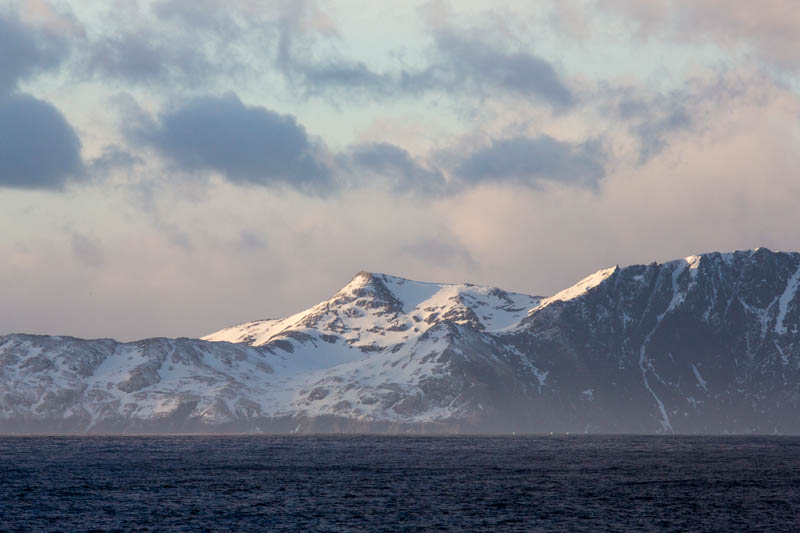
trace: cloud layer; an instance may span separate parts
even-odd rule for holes
[[[637,0],[600,0],[599,5],[619,11],[639,26],[639,35],[644,38],[654,38],[660,34],[674,39],[696,41],[709,41],[722,46],[734,48],[741,46],[749,47],[765,60],[778,66],[797,71],[800,67],[800,14],[793,0],[762,0],[756,5],[747,0],[654,0],[644,3]]]
[[[577,2],[383,2],[379,4],[234,0],[79,2],[75,0],[0,0],[0,321],[0,335],[13,330],[131,338],[152,335],[199,335],[233,322],[290,314],[329,297],[359,270],[376,270],[430,281],[465,281],[548,295],[605,266],[678,257],[704,251],[763,246],[797,250],[800,149],[800,18],[789,0],[767,0],[755,8],[742,0],[581,0]]]

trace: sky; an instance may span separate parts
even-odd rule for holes
[[[800,13],[794,0],[677,0],[403,1],[137,0],[0,0],[0,334],[18,332],[132,339],[157,336],[199,336],[242,321],[290,315],[330,297],[362,269],[434,282],[468,282],[537,295],[551,295],[600,268],[673,259],[698,253],[763,247],[800,251]]]

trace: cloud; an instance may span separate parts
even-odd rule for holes
[[[417,161],[404,149],[390,143],[372,143],[358,145],[351,148],[344,162],[345,167],[355,172],[366,172],[377,178],[389,179],[392,191],[402,193],[424,194],[437,196],[441,194],[446,186],[446,180],[442,172],[438,169],[428,169]]]
[[[213,193],[175,207],[174,183],[162,182],[165,188],[155,194],[168,224],[187,235],[193,246],[182,249],[159,228],[123,220],[132,214],[128,197],[121,191],[92,188],[80,200],[107,207],[108,215],[87,221],[82,213],[74,227],[103,244],[102,265],[90,269],[74,254],[69,237],[51,232],[52,223],[42,214],[56,206],[59,219],[78,210],[73,198],[57,198],[46,204],[34,198],[32,215],[23,215],[23,204],[0,210],[7,227],[43,225],[44,229],[29,238],[9,231],[0,246],[0,292],[11,305],[0,306],[0,327],[13,330],[131,338],[156,335],[201,335],[228,324],[263,317],[286,316],[326,299],[360,269],[392,273],[427,281],[466,281],[534,294],[550,295],[602,267],[676,258],[699,252],[762,246],[778,249],[797,249],[800,220],[800,212],[794,209],[800,190],[795,170],[800,164],[796,117],[800,115],[800,100],[787,90],[762,102],[745,95],[722,105],[727,112],[714,112],[703,136],[675,135],[662,154],[641,165],[615,164],[603,180],[600,193],[576,187],[512,187],[485,180],[480,187],[438,200],[433,208],[363,188],[326,202],[292,193],[283,195],[261,194],[223,182],[215,183]],[[17,240],[24,242],[29,252],[14,249]],[[257,246],[258,236],[267,246]]]
[[[80,39],[86,38],[86,30],[82,23],[76,18],[69,5],[59,2],[58,6],[54,6],[50,0],[20,0],[20,10],[24,18],[31,21],[38,26],[42,27],[53,33]]]
[[[377,71],[364,62],[343,57],[335,52],[336,47],[330,44],[341,37],[333,24],[310,21],[329,21],[313,2],[298,2],[287,9],[277,23],[278,41],[276,59],[276,66],[294,86],[302,88],[306,95],[316,95],[331,91],[345,91],[348,96],[360,93],[377,98],[388,98],[434,92],[487,94],[498,90],[520,97],[536,100],[561,110],[567,109],[575,105],[575,97],[550,62],[526,50],[509,50],[499,42],[473,37],[477,32],[472,29],[447,29],[437,28],[432,31],[433,47],[425,61],[418,65],[406,66],[396,64]],[[320,40],[329,44],[330,55],[321,57],[314,52]]]
[[[0,11],[0,187],[31,189],[62,189],[68,180],[83,177],[85,171],[81,155],[81,142],[75,131],[58,109],[48,102],[17,92],[19,82],[60,66],[69,54],[68,42],[42,27],[32,26],[19,19],[14,11]],[[24,5],[35,15],[54,14],[46,10],[50,5],[41,2],[30,2]],[[53,23],[49,18],[41,23]]]
[[[70,236],[70,243],[72,251],[75,256],[83,265],[96,268],[102,266],[104,261],[104,257],[102,244],[95,239],[81,233],[76,232],[72,232]]]
[[[50,33],[25,24],[13,14],[0,12],[0,92],[8,92],[14,90],[19,81],[56,67],[65,59],[68,54],[69,49],[66,42]]]
[[[282,115],[262,107],[244,105],[234,93],[221,96],[206,96],[196,98],[162,112],[157,121],[143,121],[127,133],[133,141],[151,146],[176,167],[186,172],[218,172],[234,183],[267,186],[287,186],[304,192],[322,194],[330,191],[333,186],[331,170],[324,160],[323,149],[310,140],[304,128],[290,115]]]
[[[646,38],[659,34],[682,41],[699,41],[708,40],[730,48],[746,45],[756,52],[762,59],[780,67],[796,71],[800,68],[800,13],[794,0],[763,0],[755,4],[750,0],[652,0],[644,3],[639,0],[599,0],[598,5],[606,10],[610,8],[622,13],[639,26],[639,36]]]
[[[504,139],[493,139],[490,145],[479,149],[468,155],[456,167],[455,174],[470,184],[495,181],[511,181],[537,187],[546,181],[560,182],[592,187],[597,185],[598,181],[605,176],[606,155],[599,140],[592,140],[581,143],[572,143],[555,139],[547,135],[535,137],[518,136]]]
[[[701,113],[703,96],[699,94],[674,93],[670,95],[654,94],[636,94],[626,89],[613,105],[613,113],[627,125],[629,130],[639,141],[639,164],[644,163],[664,150],[668,145],[668,140],[672,134],[689,130],[696,125],[696,116]]]
[[[450,31],[437,31],[436,36],[437,47],[449,61],[447,68],[452,69],[458,79],[466,80],[480,89],[487,87],[504,90],[521,96],[536,98],[557,108],[568,108],[574,105],[574,97],[550,62],[526,51],[509,52],[484,41],[465,37],[462,33]]]
[[[129,169],[144,164],[144,160],[141,157],[134,155],[123,149],[118,145],[108,145],[103,148],[101,155],[93,159],[89,162],[89,166],[93,174],[102,175],[107,174],[116,169]]]
[[[651,120],[645,120],[635,127],[634,131],[640,140],[639,160],[642,164],[665,149],[667,145],[666,137],[671,133],[688,130],[693,124],[693,119],[688,110],[684,106],[679,106],[670,110],[662,116]]]
[[[458,32],[438,32],[435,37],[436,52],[429,63],[415,68],[404,68],[380,72],[370,69],[365,63],[339,58],[322,61],[300,60],[287,48],[279,65],[292,81],[303,86],[307,94],[320,94],[329,89],[356,90],[378,97],[412,96],[424,93],[442,91],[463,96],[470,93],[488,94],[497,90],[520,97],[537,100],[560,110],[571,108],[575,103],[575,97],[550,62],[526,51],[508,52],[487,42],[468,38]]]
[[[387,69],[383,72],[373,70],[365,63],[340,57],[317,60],[296,54],[292,47],[293,42],[287,38],[280,49],[278,66],[292,83],[303,88],[307,95],[317,95],[332,90],[344,90],[349,96],[359,92],[378,98],[412,96],[432,92],[445,92],[462,96],[473,94],[485,95],[496,91],[538,101],[559,110],[567,110],[575,105],[575,97],[550,62],[526,51],[509,52],[490,43],[470,38],[453,31],[441,31],[435,34],[436,48],[430,62],[414,68]]]
[[[457,239],[451,235],[436,235],[431,237],[427,236],[421,237],[416,241],[400,248],[400,252],[410,259],[425,265],[436,265],[440,267],[456,268],[471,272],[479,271],[479,265],[467,249],[458,243]],[[445,280],[451,282],[457,280]],[[434,280],[422,280],[426,281],[436,281]]]
[[[86,71],[89,75],[122,80],[131,83],[145,83],[159,81],[173,81],[177,78],[185,80],[197,79],[206,75],[211,67],[200,47],[192,46],[180,40],[164,42],[151,32],[144,33],[138,32],[104,37],[92,43],[84,65]]]
[[[50,103],[22,94],[0,97],[0,187],[36,189],[61,189],[68,180],[81,177],[84,173],[83,163],[81,157],[81,142],[72,127],[58,110]]]
[[[661,153],[673,142],[687,135],[700,135],[714,119],[715,115],[727,113],[731,106],[740,98],[762,100],[766,97],[762,80],[759,76],[714,73],[692,77],[683,81],[681,88],[667,92],[653,91],[642,86],[628,85],[613,87],[605,85],[595,94],[595,101],[598,111],[621,127],[638,143],[638,164],[643,164]]]
[[[97,13],[105,21],[88,44],[81,48],[81,60],[74,65],[77,75],[105,82],[115,81],[141,85],[165,84],[170,86],[197,87],[220,81],[231,84],[231,75],[258,72],[258,61],[263,58],[264,34],[256,41],[250,40],[252,30],[263,23],[263,18],[246,9],[248,0],[223,2],[216,0],[199,0],[188,2],[166,0],[155,2],[112,2]],[[248,47],[245,59],[239,54]]]
[[[388,75],[374,72],[361,62],[356,63],[344,61],[331,61],[326,63],[314,65],[295,65],[303,76],[303,82],[309,94],[318,93],[327,88],[333,87],[349,89],[363,89],[376,94],[390,94],[393,82]]]
[[[221,2],[217,0],[196,0],[189,2],[182,0],[162,0],[151,5],[151,11],[159,18],[178,21],[191,28],[196,29],[207,30],[213,33],[230,38],[242,31],[242,26],[236,18],[237,10],[231,8],[231,2]]]
[[[334,23],[313,1],[302,1],[284,3],[279,16],[273,23],[277,36],[275,63],[279,70],[293,86],[302,88],[306,96],[314,96],[323,94],[330,90],[346,90],[349,94],[358,91],[375,96],[387,96],[395,92],[395,82],[391,73],[378,73],[369,68],[364,62],[351,60],[335,54],[321,59],[314,56],[314,47],[320,40],[327,41],[338,38],[339,34]]]

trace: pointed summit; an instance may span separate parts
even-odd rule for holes
[[[0,411],[0,430],[11,427],[28,432],[60,426],[74,432],[177,431],[301,431],[455,431],[464,432],[547,431],[724,433],[799,432],[800,332],[800,255],[763,250],[695,255],[667,262],[603,269],[547,299],[467,284],[425,283],[362,270],[331,298],[287,318],[252,322],[219,331],[202,339],[153,339],[129,343],[18,335],[0,337],[0,398],[14,396]]]

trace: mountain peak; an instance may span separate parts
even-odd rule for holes
[[[311,308],[284,319],[253,322],[227,328],[203,337],[204,340],[242,342],[258,346],[297,337],[296,331],[305,336],[309,330],[321,331],[327,343],[336,337],[357,349],[371,349],[376,346],[390,347],[397,344],[412,341],[433,327],[443,322],[466,325],[481,331],[495,331],[511,327],[527,315],[527,311],[539,303],[539,297],[507,292],[493,287],[482,287],[469,284],[449,284],[422,282],[376,272],[360,271],[340,290],[331,298]]]
[[[800,372],[800,254],[757,250],[692,255],[667,262],[602,269],[547,299],[469,284],[425,283],[368,271],[358,272],[342,290],[311,308],[282,319],[256,321],[228,328],[201,339],[152,339],[128,343],[17,335],[0,337],[0,399],[12,398],[0,408],[0,427],[27,432],[63,427],[73,431],[267,431],[286,432],[444,430],[484,431],[693,432],[797,432]]]
[[[376,274],[368,271],[358,271],[351,279],[337,294],[349,292],[373,284],[377,278]]]
[[[399,277],[381,273],[363,270],[356,273],[350,281],[344,286],[340,292],[362,288],[369,286],[376,286],[385,287],[385,283],[397,284],[401,284],[405,282],[419,283]]]
[[[351,283],[357,280],[363,280],[366,282],[370,282],[374,280],[377,276],[381,276],[381,274],[363,270],[356,273],[351,280]]]
[[[565,301],[572,300],[583,295],[598,286],[620,269],[620,266],[615,266],[599,270],[581,280],[574,285],[557,293],[550,297],[542,300],[539,307],[543,307],[557,301]]]

